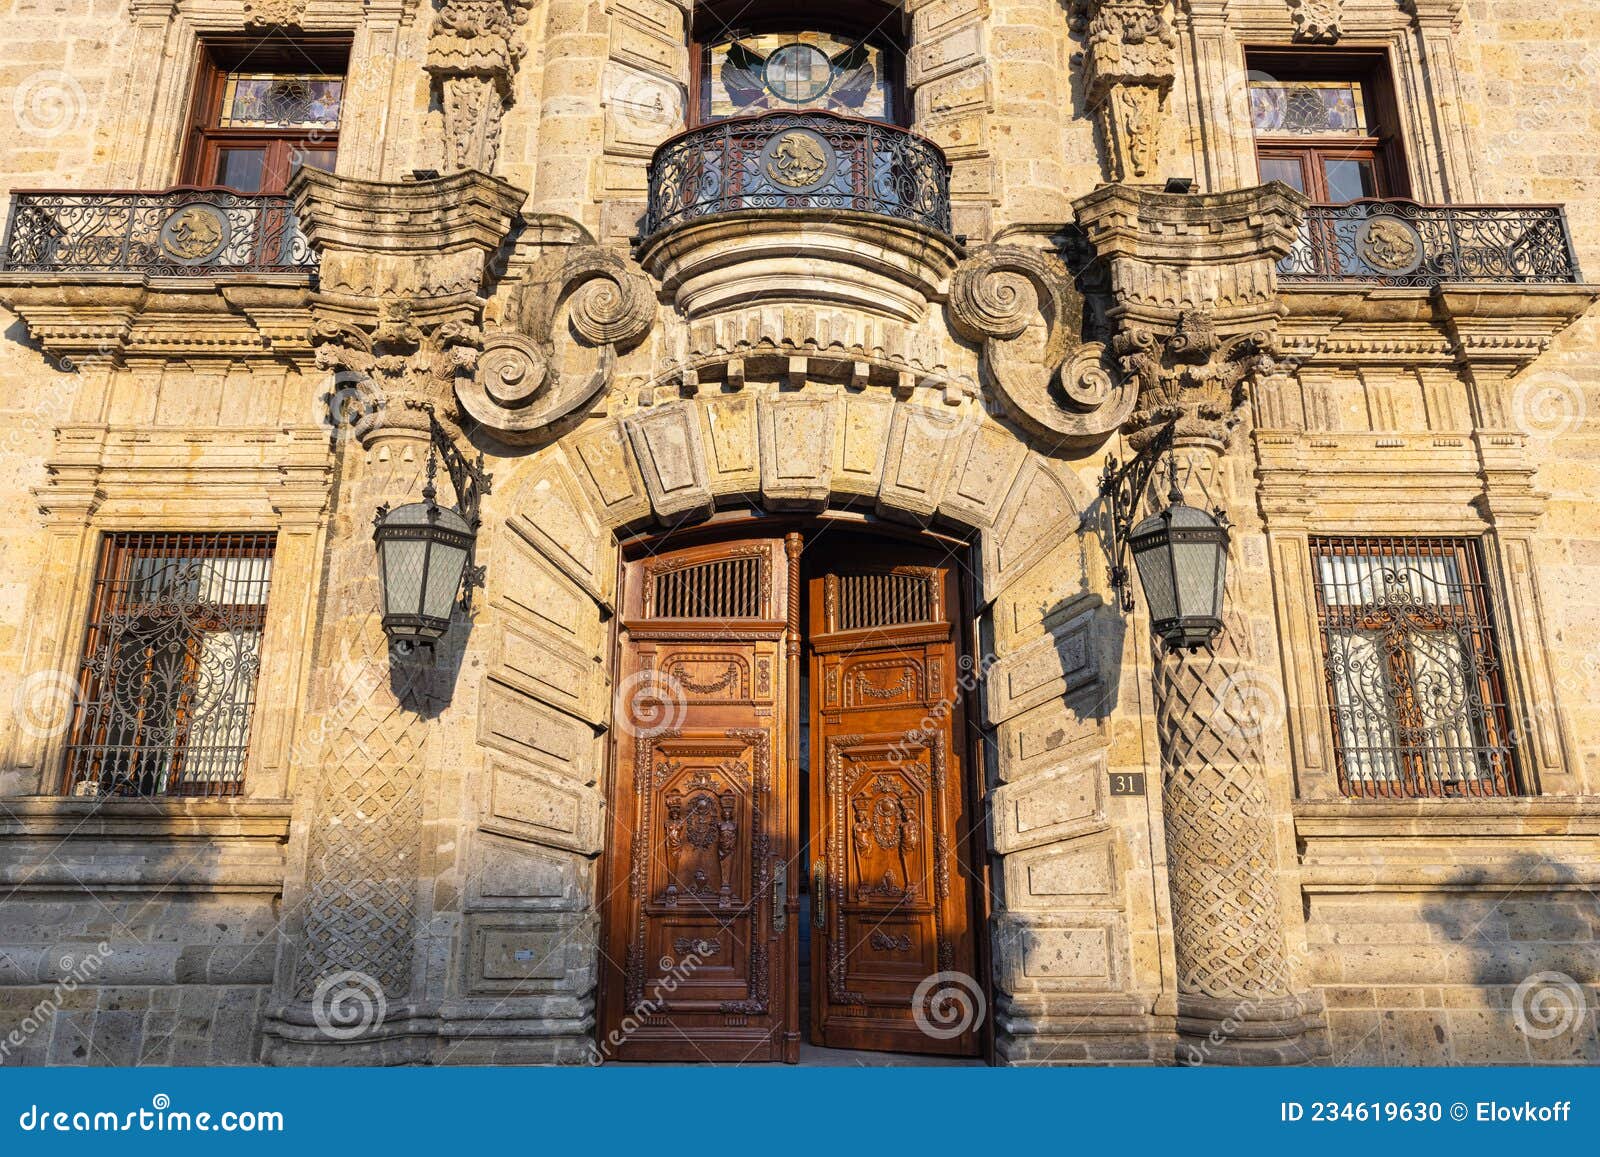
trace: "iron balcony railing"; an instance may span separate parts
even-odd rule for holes
[[[316,266],[316,256],[300,229],[286,195],[245,194],[221,188],[184,187],[160,192],[15,191],[6,233],[3,268],[7,271],[54,272],[134,272],[162,276],[211,276],[229,272],[306,273]]]
[[[869,213],[909,221],[943,233],[950,233],[949,167],[940,149],[931,141],[895,126],[819,112],[769,114],[726,120],[684,133],[664,143],[655,153],[649,171],[649,204],[644,231],[646,236],[710,215],[749,210],[839,210]]]
[[[1427,287],[1450,282],[1475,283],[1577,284],[1581,277],[1563,210],[1555,205],[1516,206],[1426,205],[1407,200],[1366,199],[1339,205],[1313,205],[1308,209],[1297,246],[1278,264],[1279,280],[1292,283],[1353,281],[1393,286]]]

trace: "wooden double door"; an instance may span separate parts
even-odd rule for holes
[[[797,1061],[801,1040],[828,1047],[969,1055],[978,1053],[978,1025],[953,1036],[928,1006],[940,972],[977,976],[963,725],[964,703],[956,567],[946,552],[861,539],[835,531],[808,540],[796,532],[666,550],[626,564],[623,586],[607,862],[600,1051],[609,1060]]]

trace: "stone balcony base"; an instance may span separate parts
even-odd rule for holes
[[[692,320],[753,304],[800,302],[855,309],[911,323],[922,320],[931,302],[941,298],[963,250],[954,240],[922,226],[860,212],[768,209],[724,213],[692,221],[651,238],[639,251],[640,264],[660,281],[682,315]]]

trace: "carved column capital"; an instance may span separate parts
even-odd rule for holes
[[[329,401],[335,428],[348,429],[367,448],[390,438],[428,438],[427,406],[442,412],[452,400],[458,379],[472,375],[483,340],[481,330],[469,321],[457,318],[435,320],[424,327],[415,323],[410,298],[399,298],[382,303],[376,323],[361,326],[323,316],[313,326],[310,339],[316,350],[316,365],[334,374]]]
[[[1267,186],[1208,195],[1169,194],[1122,185],[1105,186],[1074,203],[1080,225],[1107,268],[1112,304],[1107,313],[1117,330],[1111,344],[1121,372],[1137,386],[1137,400],[1126,426],[1136,445],[1153,430],[1177,418],[1179,438],[1194,438],[1223,446],[1236,423],[1250,383],[1275,369],[1276,329],[1282,307],[1278,300],[1275,267],[1297,241],[1306,198],[1275,182]]]
[[[1266,329],[1219,336],[1212,311],[1203,308],[1181,311],[1170,334],[1135,326],[1125,327],[1112,341],[1122,371],[1137,384],[1138,405],[1125,426],[1138,449],[1160,428],[1175,420],[1178,439],[1203,439],[1225,447],[1246,400],[1246,385],[1271,371],[1274,365],[1275,335]]]

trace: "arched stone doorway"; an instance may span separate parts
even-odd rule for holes
[[[607,824],[606,755],[616,741],[619,681],[608,676],[613,642],[627,614],[619,538],[704,524],[713,511],[757,511],[807,526],[813,516],[901,528],[913,538],[925,526],[967,542],[970,577],[963,627],[977,672],[970,778],[987,792],[972,853],[976,875],[991,874],[988,928],[994,952],[992,1021],[1001,1055],[1025,1060],[1032,1041],[1065,1028],[1074,1009],[1102,1008],[1097,1034],[1125,1034],[1147,1051],[1148,998],[1134,995],[1132,925],[1156,920],[1147,859],[1118,849],[1104,788],[1109,715],[1116,695],[1122,624],[1098,588],[1104,568],[1093,541],[1079,534],[1085,487],[1065,463],[1040,456],[968,398],[959,408],[813,382],[801,390],[726,389],[587,423],[531,456],[499,465],[499,525],[490,527],[490,605],[474,628],[491,657],[477,707],[490,813],[472,862],[562,850],[568,906],[538,916],[566,963],[549,990],[574,994],[560,1035],[589,1054],[605,1051],[605,1013],[594,1004],[603,962],[597,913],[607,888],[599,865]],[[492,918],[468,914],[469,986],[489,962],[492,946],[471,928]],[[510,834],[542,849],[512,847]]]

